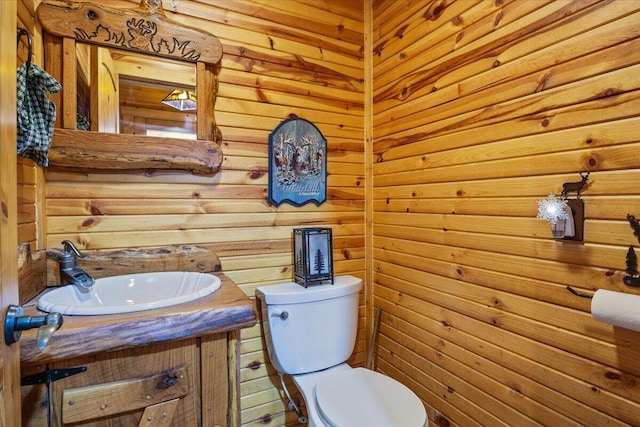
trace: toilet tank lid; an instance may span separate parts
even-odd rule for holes
[[[294,282],[263,286],[256,288],[256,293],[267,305],[278,304],[292,304],[309,302],[335,298],[359,292],[362,286],[362,280],[354,276],[348,275],[334,277],[334,284],[330,284],[310,285],[306,288]]]

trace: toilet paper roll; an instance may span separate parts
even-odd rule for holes
[[[629,329],[637,331],[640,331],[640,295],[631,294],[611,291],[601,289],[596,291],[592,299],[591,306],[591,312],[594,319],[598,321]]]

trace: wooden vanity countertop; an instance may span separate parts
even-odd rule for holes
[[[220,289],[209,295],[190,302],[168,307],[122,314],[87,316],[64,315],[63,325],[56,331],[45,348],[41,350],[37,348],[36,337],[37,328],[23,332],[19,342],[20,346],[21,363],[31,365],[126,348],[223,332],[254,326],[257,320],[254,302],[230,279],[222,273],[212,273],[219,277],[222,283]],[[24,306],[25,316],[43,315],[36,307],[37,297]]]

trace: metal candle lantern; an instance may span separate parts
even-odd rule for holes
[[[317,284],[327,281],[333,284],[332,235],[332,228],[300,228],[298,229],[293,229],[294,237],[294,265],[295,281],[300,284],[306,287],[310,284]]]

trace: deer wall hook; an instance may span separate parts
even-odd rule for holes
[[[589,177],[590,173],[589,170],[586,174],[580,173],[581,181],[573,182],[568,182],[563,184],[563,189],[560,196],[566,197],[569,192],[576,192],[577,194],[576,198],[580,198],[580,193],[585,186]]]
[[[587,184],[590,172],[580,173],[581,180],[576,182],[568,182],[563,184],[561,193],[559,198],[552,194],[546,199],[538,200],[538,218],[548,219],[554,239],[566,241],[575,241],[579,242],[583,241],[584,223],[584,201],[580,198],[580,194]],[[573,199],[568,199],[568,194],[575,191],[578,195]]]

